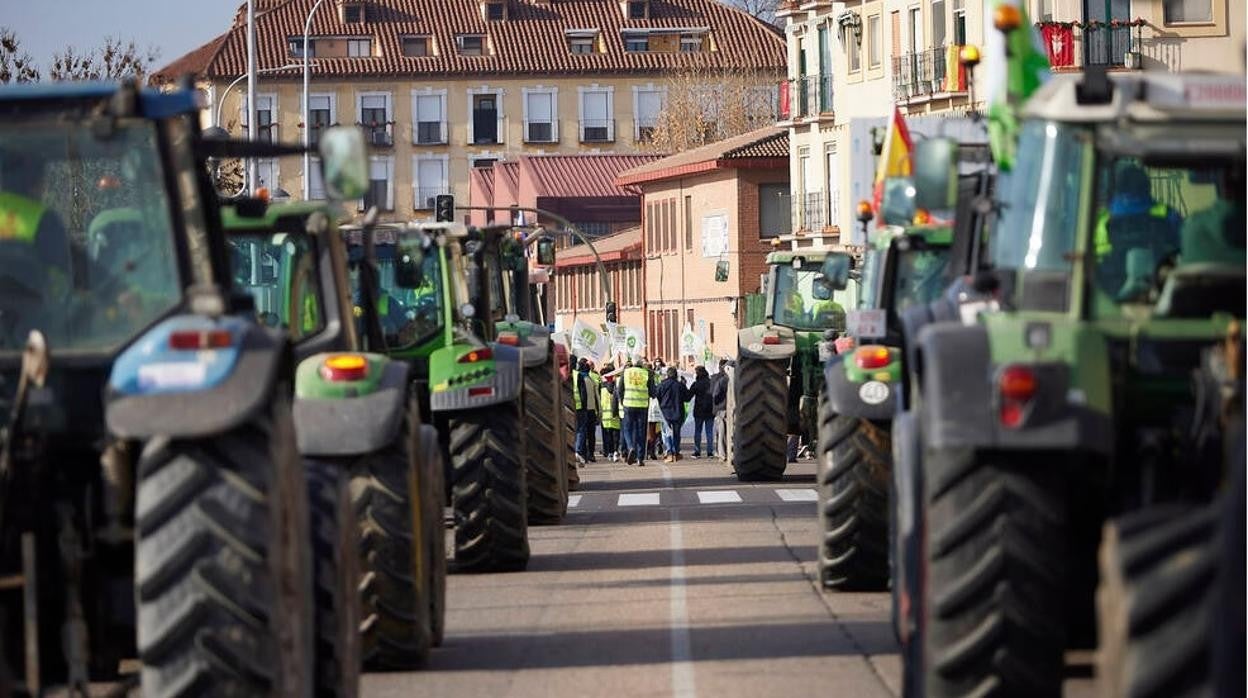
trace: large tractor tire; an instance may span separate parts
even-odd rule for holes
[[[786,455],[787,397],[787,360],[765,360],[741,356],[734,375],[735,395],[733,466],[739,481],[777,481],[782,479],[787,463]]]
[[[226,433],[192,441],[155,437],[144,448],[138,464],[135,577],[142,693],[149,697],[200,695],[264,696],[311,695],[313,648],[313,600],[306,483],[296,448],[289,404],[280,388],[269,408],[245,424]]]
[[[819,413],[818,462],[818,514],[821,536],[818,558],[819,579],[824,587],[842,590],[885,590],[889,579],[889,504],[891,445],[887,431],[865,420],[833,413],[825,400],[821,400]]]
[[[452,463],[452,504],[455,516],[455,568],[467,572],[495,572],[524,570],[530,555],[528,539],[525,472],[520,460],[523,450],[517,405],[507,404],[457,413],[450,420],[450,455]]]
[[[527,481],[527,501],[529,522],[533,524],[557,524],[561,522],[567,510],[568,478],[562,420],[562,398],[553,350],[548,355],[548,360],[539,366],[525,367],[523,374],[523,427],[526,439],[524,462]]]
[[[1196,509],[1177,505],[1153,507],[1129,514],[1105,525],[1099,559],[1101,576],[1096,598],[1100,644],[1097,653],[1097,695],[1107,698],[1147,698],[1169,696],[1209,695],[1212,691],[1212,648],[1215,582],[1218,572],[1217,509],[1213,506]]]
[[[925,520],[923,530],[927,572],[920,604],[922,620],[912,641],[921,643],[906,659],[923,663],[920,670],[926,698],[980,695],[1056,698],[1061,695],[1069,600],[1066,582],[1066,479],[1060,452],[1039,457],[960,450],[928,450],[924,456]]]
[[[571,381],[563,382],[561,389],[563,410],[564,456],[568,491],[575,491],[579,489],[580,481],[575,451],[576,419]]]
[[[361,604],[358,588],[360,569],[356,539],[355,520],[349,485],[349,475],[341,463],[308,459],[305,463],[309,502],[315,612],[314,693],[315,698],[354,698],[359,695],[359,680],[362,657],[359,631]]]
[[[444,638],[446,599],[446,584],[447,564],[445,530],[443,514],[443,493],[445,489],[445,469],[442,450],[436,429],[429,425],[421,425],[419,433],[419,459],[416,486],[421,504],[420,515],[423,559],[423,573],[428,600],[431,641],[434,647],[441,646]]]
[[[421,501],[413,496],[417,474],[416,449],[417,411],[413,403],[410,407],[396,441],[383,450],[359,457],[352,468],[350,485],[356,520],[356,530],[361,566],[361,575],[358,587],[362,602],[362,651],[365,668],[377,670],[399,670],[417,668],[423,665],[433,644],[428,590],[418,574],[422,544],[413,530],[423,515]]]

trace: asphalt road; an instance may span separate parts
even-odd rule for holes
[[[724,462],[686,460],[667,466],[652,462],[643,468],[600,462],[582,469],[582,489],[573,495],[569,516],[561,526],[530,528],[532,559],[526,573],[451,576],[448,581],[447,638],[423,672],[366,675],[361,693],[369,698],[431,696],[797,696],[821,693],[866,698],[900,693],[900,663],[890,627],[888,593],[822,593],[814,580],[816,529],[813,462],[790,465],[785,483],[739,484]]]

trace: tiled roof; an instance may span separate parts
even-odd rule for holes
[[[191,75],[196,76],[203,75],[223,44],[229,33],[227,32],[219,35],[202,45],[185,54],[152,75],[152,80],[157,83],[175,80],[184,75]]]
[[[645,154],[609,155],[588,154],[584,155],[549,155],[525,156],[520,159],[520,165],[533,179],[538,196],[560,198],[632,197],[637,195],[617,185],[614,181],[620,172],[641,166],[662,156]]]
[[[785,70],[785,40],[774,28],[716,0],[652,0],[650,20],[625,20],[619,0],[508,0],[508,18],[503,21],[485,21],[480,12],[480,0],[366,0],[372,7],[368,23],[346,24],[340,21],[336,3],[323,3],[312,21],[311,35],[339,37],[372,36],[381,56],[358,58],[314,58],[313,76],[412,76],[449,75],[641,73],[667,71],[693,65],[709,69],[748,69]],[[271,67],[292,63],[287,39],[302,35],[305,19],[315,0],[271,0],[257,19],[258,66]],[[672,29],[709,27],[716,51],[700,53],[625,52],[621,29]],[[203,77],[235,77],[246,71],[245,28],[241,9],[221,44],[200,71]],[[568,51],[565,30],[600,28],[605,52],[574,55]],[[454,48],[457,34],[488,34],[495,55],[461,57]],[[402,57],[400,36],[433,35],[439,56]],[[196,68],[179,59],[157,72],[165,74],[175,67]],[[293,68],[288,77],[299,75]]]
[[[788,159],[789,153],[787,128],[768,126],[660,159],[622,173],[617,178],[616,183],[624,186],[717,168],[722,162],[726,166],[733,165],[723,161],[740,161],[754,159],[777,160]]]
[[[595,249],[604,262],[622,258],[625,252],[635,249],[640,249],[642,241],[642,230],[640,226],[635,226],[614,234],[595,239],[594,244]],[[594,263],[595,259],[588,246],[583,244],[574,246],[558,251],[556,259],[556,268],[572,266],[577,266]]]

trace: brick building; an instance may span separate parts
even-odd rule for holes
[[[601,278],[593,254],[587,245],[577,245],[560,251],[553,276],[556,328],[568,331],[577,319],[597,326],[605,321],[605,297],[601,288]],[[594,245],[606,271],[611,294],[617,305],[619,322],[627,326],[642,327],[644,320],[644,287],[642,273],[642,243],[640,226],[635,226],[624,231],[595,240]]]
[[[363,203],[378,204],[384,221],[429,218],[432,197],[446,192],[466,201],[471,169],[539,153],[635,152],[648,142],[667,99],[666,80],[675,71],[695,67],[708,73],[744,71],[782,79],[785,69],[784,39],[773,28],[717,0],[331,0],[313,11],[316,0],[260,0],[256,14],[258,80],[256,112],[260,139],[296,141],[303,137],[301,65],[306,54],[312,66],[308,125],[312,139],[331,124],[360,124],[371,143],[370,190]],[[245,12],[240,10],[226,32],[156,72],[156,81],[194,74],[207,97],[209,122],[245,134],[246,46]],[[256,183],[315,199],[325,195],[315,166],[305,179],[300,157],[262,160]],[[305,48],[304,27],[310,15],[311,31]]]
[[[687,324],[699,333],[717,355],[736,355],[736,332],[745,319],[746,297],[759,291],[771,238],[789,232],[789,158],[787,129],[771,126],[664,158],[622,173],[616,183],[637,188],[643,196],[644,318],[648,354],[671,360],[677,356],[680,331]],[[726,260],[730,267],[727,282],[715,281],[716,265]]]

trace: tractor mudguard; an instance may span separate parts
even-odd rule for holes
[[[121,353],[113,364],[106,390],[105,422],[112,433],[123,438],[147,439],[158,435],[193,438],[222,433],[250,420],[254,414],[268,406],[283,361],[287,360],[289,349],[287,337],[245,318],[229,316],[217,319],[192,315],[178,315],[159,323]]]
[[[926,446],[943,449],[969,448],[1023,450],[1062,450],[1110,454],[1113,443],[1113,425],[1110,417],[1072,400],[1068,392],[1070,384],[1069,367],[1059,362],[1031,362],[1020,356],[1020,363],[1030,368],[1035,376],[1036,390],[1028,405],[1025,422],[1015,429],[1002,426],[996,416],[1001,403],[995,388],[999,367],[992,364],[987,329],[982,325],[936,323],[921,329],[917,343],[923,366],[923,403],[920,420]]]
[[[869,380],[862,382],[851,381],[847,375],[844,364],[845,357],[838,357],[824,365],[825,387],[831,410],[837,414],[875,421],[887,421],[892,419],[896,413],[899,383],[889,381]]]
[[[493,367],[493,372],[486,381],[475,381],[467,377],[462,387],[442,385],[432,377],[437,368],[433,364],[447,362],[451,353],[466,353],[470,350],[462,346],[454,346],[437,350],[431,360],[431,384],[430,407],[432,412],[467,410],[512,402],[519,399],[522,387],[522,367],[521,350],[516,347],[495,344],[491,346]],[[445,351],[447,355],[441,356]]]
[[[358,455],[377,451],[392,443],[400,432],[406,414],[409,369],[406,362],[390,360],[382,355],[366,354],[369,366],[367,378],[331,385],[345,387],[355,393],[334,395],[319,384],[326,383],[319,371],[330,354],[317,354],[301,362],[296,373],[296,391],[293,413],[298,449],[302,455],[324,457]]]
[[[792,329],[780,326],[774,326],[769,329],[765,326],[759,325],[738,330],[738,349],[739,357],[743,357],[770,360],[790,359],[796,352],[797,347],[795,333]],[[768,333],[778,335],[778,342],[769,344],[763,340]]]
[[[515,334],[518,347],[522,350],[523,364],[526,367],[540,366],[546,362],[549,349],[551,345],[550,338],[550,332],[546,327],[524,321],[505,321],[497,324],[496,328],[500,336],[506,332]]]

